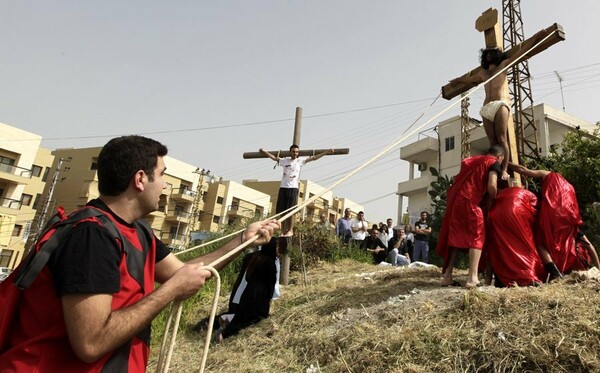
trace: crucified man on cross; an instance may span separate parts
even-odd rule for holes
[[[493,77],[484,87],[485,93],[485,97],[483,105],[480,111],[484,126],[484,129],[490,143],[490,146],[499,145],[504,149],[504,154],[509,155],[510,153],[508,135],[508,124],[511,104],[505,97],[504,93],[507,89],[507,74],[506,67],[525,54],[527,50],[519,45],[517,51],[509,57],[500,48],[485,48],[480,50],[480,61],[481,69],[478,74],[471,75],[471,72],[458,78],[450,80],[450,85],[455,85],[461,83],[472,84],[476,85]],[[507,155],[502,163],[502,180],[508,180],[509,176],[507,172],[509,157]],[[542,30],[531,37],[529,40],[534,44],[542,40],[547,34]]]
[[[334,149],[330,149],[326,151],[306,157],[300,157],[300,151],[299,146],[294,144],[290,146],[290,158],[281,158],[261,148],[260,147],[259,152],[276,162],[283,168],[283,173],[281,183],[277,200],[276,213],[284,212],[297,204],[299,188],[299,179],[301,167],[306,163],[317,160],[328,154],[334,154]],[[293,236],[293,230],[294,222],[293,215],[282,223],[282,236]]]

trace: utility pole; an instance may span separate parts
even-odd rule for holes
[[[196,190],[192,204],[192,215],[188,227],[188,231],[185,236],[182,249],[186,249],[188,245],[191,240],[191,235],[198,221],[200,212],[200,202],[202,198],[203,194],[203,184],[205,176],[210,176],[210,170],[207,170],[198,168],[193,172],[199,175],[199,179],[196,188]]]
[[[31,237],[31,241],[35,241],[42,232],[48,212],[52,199],[56,183],[57,183],[59,174],[62,168],[62,164],[65,162],[68,162],[73,158],[69,157],[67,158],[59,158],[58,164],[55,172],[52,178],[48,194],[44,202],[41,214],[39,215],[37,227],[35,234],[28,236],[28,241]]]
[[[564,99],[562,82],[563,80],[562,76],[557,72],[559,71],[554,71],[558,79],[560,87],[562,102],[562,106],[563,112],[565,112],[565,108]]]

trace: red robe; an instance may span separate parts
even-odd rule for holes
[[[436,250],[438,254],[444,258],[443,272],[446,270],[450,252],[449,247],[459,248],[466,250],[470,248],[482,249],[485,239],[485,230],[483,212],[479,206],[487,190],[489,170],[498,161],[494,156],[483,155],[466,158],[462,161],[460,171],[454,178],[453,184],[447,193],[447,208],[444,216]]]
[[[545,246],[557,267],[561,272],[566,273],[576,269],[584,269],[577,254],[575,240],[578,229],[582,222],[574,189],[572,185],[558,173],[552,172],[544,177],[542,184],[542,191],[540,212],[538,216],[536,230],[536,244]]]
[[[528,286],[534,282],[541,282],[545,272],[540,258],[537,252],[533,235],[533,228],[536,216],[535,206],[537,202],[536,196],[528,190],[514,187],[502,190],[496,198],[493,205],[488,214],[486,247],[489,260],[496,275],[505,285],[510,286],[516,284],[520,286]]]

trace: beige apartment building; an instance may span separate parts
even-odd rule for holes
[[[270,205],[270,196],[231,181],[225,181],[196,167],[166,155],[165,162],[167,168],[165,175],[166,186],[160,198],[159,208],[145,217],[157,236],[166,244],[175,249],[180,249],[188,243],[192,233],[206,231],[213,232],[221,230],[226,224],[242,223],[256,216],[262,217]],[[58,206],[63,206],[68,212],[84,206],[89,200],[99,197],[97,171],[97,161],[101,146],[91,148],[82,148],[58,149],[52,152],[55,157],[53,170],[50,177],[57,180],[53,188],[50,205],[53,211]],[[50,194],[51,185],[47,184],[44,194]]]
[[[347,206],[353,211],[353,218],[360,211],[364,211],[362,206],[346,198],[342,198],[334,197],[332,191],[327,191],[315,200],[311,202],[296,215],[297,219],[313,221],[319,221],[320,213],[325,213],[328,217],[329,221],[335,223],[339,218],[343,216],[343,212]],[[262,192],[269,195],[271,200],[270,211],[270,216],[275,214],[279,190],[281,181],[261,181],[254,179],[249,180],[243,180],[243,185]],[[309,180],[299,180],[299,189],[298,204],[302,204],[325,190],[322,186]]]
[[[21,261],[25,252],[25,247],[31,231],[37,229],[38,222],[34,221],[36,209],[43,209],[45,205],[42,197],[45,183],[48,177],[53,158],[49,150],[40,147],[42,137],[38,135],[4,124],[0,123],[0,267],[15,268]]]
[[[429,167],[433,167],[439,170],[441,175],[455,176],[459,171],[461,159],[461,116],[457,116],[441,122],[437,126],[438,137],[420,135],[418,140],[401,148],[400,153],[400,159],[409,162],[409,171],[408,180],[399,183],[397,189],[398,199],[398,219],[407,212],[411,224],[418,220],[420,211],[432,211],[431,202],[428,192],[431,182],[437,179],[429,172]],[[547,155],[551,146],[562,142],[564,134],[577,128],[591,132],[598,127],[594,124],[583,120],[545,104],[540,104],[533,107],[535,120],[538,136],[538,145],[541,150],[541,155]],[[471,155],[485,154],[489,146],[481,121],[471,118],[470,139]],[[407,197],[408,202],[405,207],[403,197]]]

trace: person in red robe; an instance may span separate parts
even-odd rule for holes
[[[537,200],[535,194],[525,189],[514,187],[502,190],[498,194],[493,205],[489,211],[486,223],[487,228],[486,247],[489,261],[496,277],[496,285],[519,286],[539,285],[545,272],[536,248],[533,231],[537,212],[536,208]]]
[[[537,249],[545,268],[549,275],[550,281],[574,270],[588,270],[590,264],[600,268],[598,256],[594,247],[579,230],[582,223],[575,191],[572,185],[560,174],[545,170],[531,170],[523,166],[510,164],[510,168],[515,172],[528,177],[542,179],[542,185],[539,212],[536,224],[536,241]]]
[[[497,195],[497,180],[502,171],[500,165],[504,157],[504,150],[499,145],[493,145],[488,151],[487,155],[474,156],[464,159],[461,163],[460,171],[454,178],[453,184],[447,192],[447,208],[444,216],[436,250],[438,254],[444,258],[443,271],[441,286],[461,286],[452,277],[453,267],[459,250],[467,250],[469,254],[469,264],[468,279],[464,287],[469,288],[475,287],[479,284],[478,275],[478,267],[485,238],[485,229],[482,209],[478,206],[487,192],[492,200]]]

